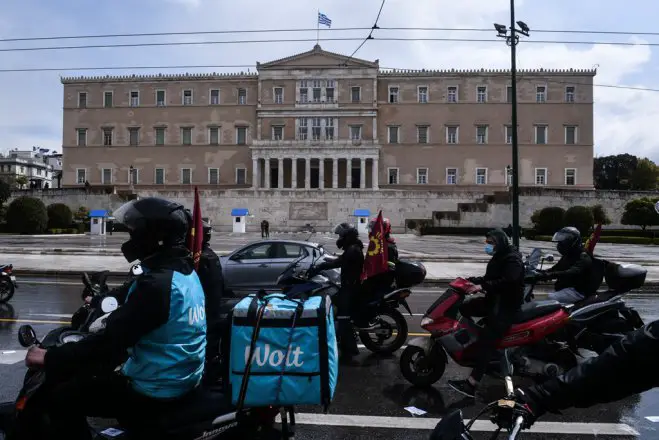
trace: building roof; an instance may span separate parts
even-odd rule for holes
[[[482,69],[438,69],[440,70],[426,69],[417,70],[409,69],[392,69],[380,70],[379,75],[383,77],[413,77],[452,76],[511,76],[511,69]],[[572,68],[566,69],[548,69],[540,68],[538,69],[518,69],[516,74],[528,76],[548,76],[552,75],[561,76],[595,76],[598,69],[576,69]]]
[[[316,44],[311,50],[261,64],[257,61],[257,69],[261,70],[273,68],[294,68],[309,67],[295,63],[296,62],[315,59],[318,60],[319,57],[325,58],[329,63],[323,63],[318,65],[318,67],[344,67],[349,66],[356,67],[379,68],[379,60],[369,61],[340,54],[328,51],[322,49],[320,45]],[[335,61],[335,65],[331,65],[331,61]],[[314,63],[310,66],[316,66]]]
[[[257,73],[246,72],[232,73],[220,73],[214,72],[212,73],[181,73],[146,75],[142,74],[122,75],[87,76],[71,77],[61,77],[60,79],[62,84],[88,83],[89,82],[97,83],[124,82],[160,82],[177,81],[230,80],[256,80],[258,76]]]

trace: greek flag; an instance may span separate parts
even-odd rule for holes
[[[331,27],[331,21],[325,14],[318,12],[318,24],[320,24],[324,25],[328,27]]]

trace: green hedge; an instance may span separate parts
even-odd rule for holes
[[[649,230],[644,231],[640,229],[603,229],[602,233],[604,237],[625,237],[648,238],[659,238],[659,230]],[[524,230],[524,237],[528,239],[537,239],[534,237],[541,236],[546,236],[546,234],[540,234],[535,230],[533,228]],[[586,240],[589,236],[584,237]]]
[[[426,226],[419,229],[421,235],[476,235],[483,236],[493,228],[462,227],[440,227]]]
[[[598,242],[599,243],[631,244],[650,245],[659,245],[659,238],[642,237],[626,236],[601,236]],[[532,239],[538,241],[551,241],[552,236],[544,235],[537,235]]]

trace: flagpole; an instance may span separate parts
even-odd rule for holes
[[[319,31],[320,21],[319,17],[320,15],[319,8],[317,11],[317,45],[319,45]]]

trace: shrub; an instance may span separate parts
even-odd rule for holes
[[[88,208],[84,206],[80,206],[76,212],[75,211],[74,217],[76,221],[84,222],[88,220],[89,218],[89,210]]]
[[[64,228],[68,228],[71,224],[73,220],[73,214],[70,208],[66,204],[60,203],[55,203],[47,206],[48,222],[48,228],[56,228],[60,229]]]
[[[12,201],[7,210],[7,225],[10,232],[24,234],[38,234],[42,233],[46,230],[48,223],[48,216],[46,208],[42,201],[39,199],[27,196],[21,196]]]
[[[621,223],[625,225],[633,225],[640,226],[644,231],[647,226],[654,226],[659,225],[659,215],[656,213],[654,205],[659,199],[659,198],[651,198],[645,197],[640,199],[632,200],[625,205],[625,209],[622,216]]]
[[[593,226],[594,218],[591,208],[583,206],[571,206],[565,213],[564,220],[565,226],[572,226],[579,230],[579,231],[583,237],[587,236],[590,232]]]
[[[553,234],[560,229],[565,226],[565,209],[558,207],[546,207],[541,210],[534,212],[531,218],[531,220],[534,226],[534,230],[541,235]]]
[[[602,205],[595,205],[590,208],[593,216],[594,223],[599,224],[606,225],[611,224],[611,221]]]

